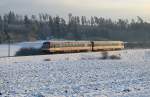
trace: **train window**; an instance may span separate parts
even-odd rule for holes
[[[68,47],[68,43],[67,44],[66,42],[65,47]]]
[[[91,44],[87,44],[87,46],[91,46]]]
[[[54,48],[57,48],[57,44],[54,44]]]
[[[62,43],[62,47],[65,47],[65,43]]]
[[[57,47],[55,45],[55,44],[53,44],[53,48]]]
[[[69,44],[68,42],[67,47],[70,47],[70,43]]]
[[[74,47],[74,43],[71,43],[71,47]]]
[[[56,44],[56,47],[59,48],[60,46],[60,44]]]
[[[78,47],[78,44],[76,42],[75,47]]]
[[[63,43],[61,43],[60,42],[59,47],[63,47]]]
[[[81,43],[78,43],[79,48],[81,45]]]
[[[66,43],[65,46],[68,47],[68,43]]]
[[[79,42],[79,47],[81,47],[81,44]]]
[[[55,48],[55,44],[53,44],[53,48]]]
[[[79,44],[79,47],[81,47],[81,44]]]
[[[70,47],[70,43],[68,43],[68,47]]]
[[[118,43],[114,43],[113,46],[115,46],[120,45]]]
[[[73,43],[73,47],[77,46],[75,45],[77,44]]]
[[[84,44],[80,44],[80,47],[84,46],[82,45]]]
[[[86,42],[85,47],[88,47],[88,44]]]
[[[71,46],[69,45],[71,44],[67,43],[67,47]]]
[[[78,43],[75,44],[77,48],[79,45]]]
[[[60,43],[60,47],[63,47],[63,43]]]
[[[63,44],[61,43],[57,46],[62,47],[63,47]]]
[[[76,42],[75,46],[78,47],[78,44]]]
[[[77,47],[79,47],[79,43],[77,43]]]
[[[53,45],[54,49],[56,46],[54,43]]]
[[[72,47],[72,43],[70,43],[70,47]]]
[[[72,47],[76,47],[76,43],[71,44],[74,46]]]
[[[71,45],[73,44],[69,43],[69,47],[71,47]]]
[[[81,47],[81,44],[77,45],[80,47]]]
[[[86,44],[82,44],[82,47],[86,46],[84,45]]]
[[[49,42],[45,42],[44,44],[43,42],[43,48],[49,48],[50,46]]]
[[[72,43],[72,47],[75,47],[75,45],[76,44]]]
[[[77,43],[76,42],[74,46],[77,47]]]
[[[74,43],[71,43],[71,47],[74,47],[75,46]]]
[[[53,48],[53,44],[50,44],[50,48]]]
[[[66,47],[66,43],[63,43],[63,47]]]

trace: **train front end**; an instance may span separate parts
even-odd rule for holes
[[[50,42],[44,42],[42,46],[42,51],[46,53],[50,53]]]

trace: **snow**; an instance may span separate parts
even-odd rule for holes
[[[20,57],[0,58],[0,92],[2,97],[60,97],[150,97],[150,57],[150,49],[141,49],[137,50],[126,50],[109,52],[109,56],[114,55],[120,55],[121,59],[120,60],[116,59],[113,60],[111,59],[102,60],[101,58],[102,56],[100,52],[92,52],[82,53],[66,54],[46,55],[36,56]]]
[[[4,45],[0,45],[0,57],[8,56],[8,45],[6,44],[2,44]],[[11,47],[10,54],[12,56],[14,56],[16,52],[20,49],[20,46],[18,45],[12,44],[14,45],[9,46]]]

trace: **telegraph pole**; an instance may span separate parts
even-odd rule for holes
[[[8,33],[7,33],[8,45],[8,57],[10,57],[10,37]]]

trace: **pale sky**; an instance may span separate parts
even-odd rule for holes
[[[113,19],[122,18],[134,18],[137,16],[139,16],[146,20],[150,21],[150,0],[0,0],[0,14],[8,13],[10,10],[20,14],[29,14],[47,13],[53,15],[59,15],[64,17],[68,15],[68,13],[73,13],[71,14],[76,15],[83,16],[81,15],[90,16],[100,16],[108,18],[115,18]]]

